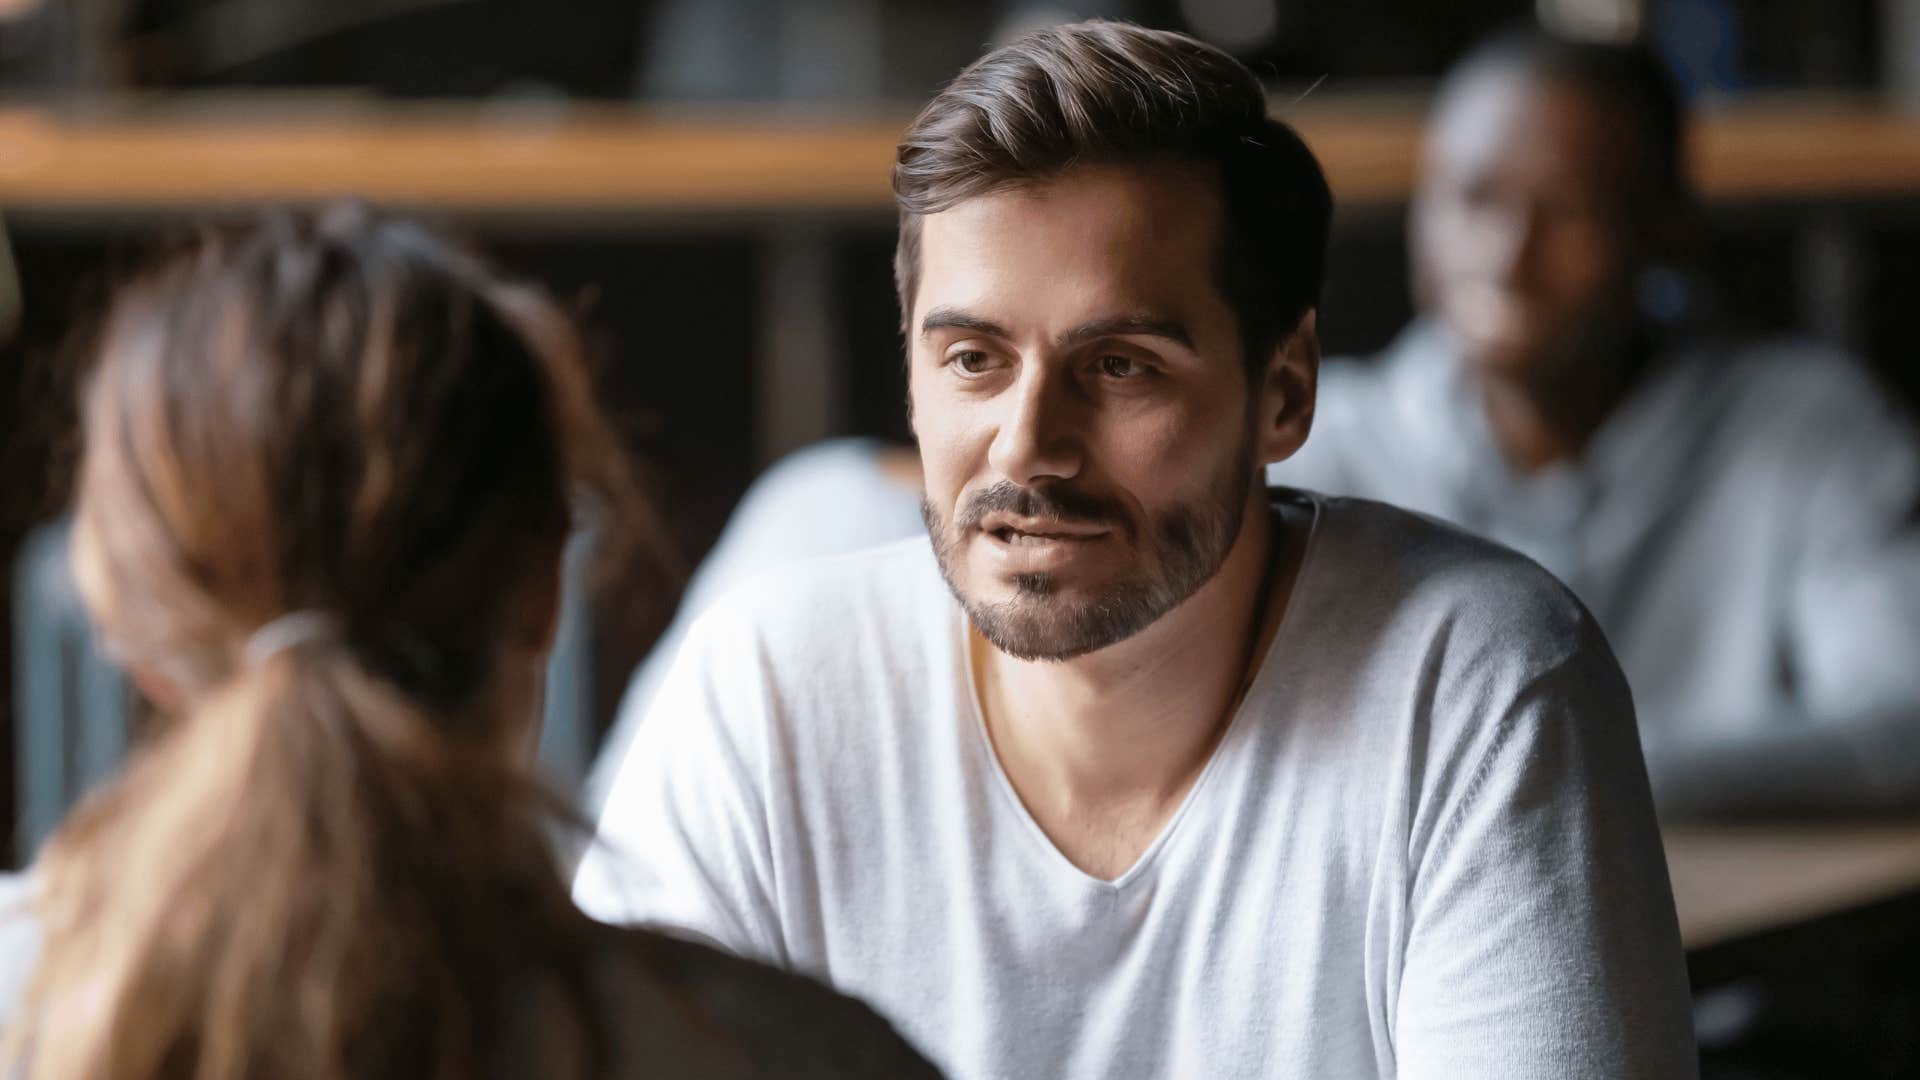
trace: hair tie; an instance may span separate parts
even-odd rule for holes
[[[248,662],[255,665],[263,663],[281,652],[324,638],[341,636],[341,621],[328,613],[306,609],[286,613],[259,627],[248,639],[244,652]]]

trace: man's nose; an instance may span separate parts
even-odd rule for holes
[[[1070,479],[1078,474],[1083,464],[1085,415],[1068,375],[1036,361],[1024,364],[1020,378],[1007,397],[1007,410],[989,452],[989,463],[1000,474],[1015,485],[1030,486],[1044,481]]]

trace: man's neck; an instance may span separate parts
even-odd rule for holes
[[[1096,876],[1111,878],[1126,870],[1177,807],[1216,746],[1283,609],[1304,528],[1287,522],[1272,509],[1263,490],[1252,492],[1240,533],[1218,573],[1186,601],[1128,640],[1073,660],[1049,663],[1021,661],[994,650],[975,635],[976,667],[989,734],[1006,773],[1037,822],[1069,859]],[[1090,849],[1080,841],[1089,836],[1102,838]]]

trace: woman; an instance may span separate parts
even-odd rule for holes
[[[86,439],[74,536],[75,575],[106,641],[162,710],[159,728],[119,780],[78,809],[50,842],[35,873],[42,947],[12,1032],[17,1063],[33,1078],[919,1075],[932,1071],[869,1011],[808,982],[663,936],[598,926],[575,909],[549,839],[565,816],[524,765],[554,621],[561,545],[584,509],[615,533],[637,507],[620,452],[595,408],[575,338],[547,300],[411,225],[344,208],[208,239],[124,291],[113,306],[83,407]]]

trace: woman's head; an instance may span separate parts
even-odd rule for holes
[[[122,291],[110,312],[84,405],[85,447],[79,498],[75,561],[85,597],[113,651],[163,694],[191,702],[233,676],[256,629],[292,612],[313,612],[368,671],[433,711],[469,715],[491,678],[538,663],[551,626],[559,551],[581,501],[617,505],[626,497],[618,455],[594,411],[579,352],[567,323],[537,291],[506,279],[418,226],[344,205],[316,214],[274,216],[253,227],[210,234]]]
[[[75,540],[75,573],[110,648],[165,697],[166,719],[118,778],[71,814],[39,860],[44,946],[24,1013],[30,1031],[60,1033],[30,1046],[31,1076],[190,1075],[200,1078],[473,1075],[498,1049],[502,1004],[531,979],[584,994],[583,927],[548,841],[559,812],[512,752],[533,710],[554,613],[561,546],[584,512],[601,516],[616,540],[638,507],[617,445],[595,408],[575,338],[550,302],[416,226],[344,206],[211,234],[123,289],[110,309],[83,405],[85,440]]]

